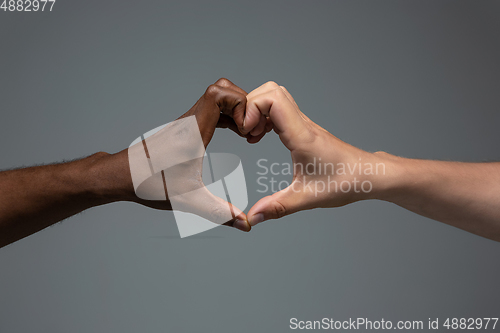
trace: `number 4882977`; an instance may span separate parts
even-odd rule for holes
[[[47,11],[52,11],[53,6],[56,0],[3,0],[2,4],[0,7],[1,10],[8,11],[45,11],[47,8]]]

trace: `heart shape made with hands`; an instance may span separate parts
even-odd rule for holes
[[[317,143],[317,138],[328,135],[340,144],[344,143],[311,121],[300,110],[292,97],[285,88],[273,82],[268,82],[248,94],[227,79],[221,79],[207,89],[205,93],[189,111],[175,121],[157,128],[136,139],[129,147],[129,163],[136,195],[145,200],[169,200],[178,224],[181,237],[192,235],[222,224],[228,224],[247,232],[254,225],[270,218],[278,218],[296,211],[328,205],[326,198],[313,197],[305,184],[300,178],[301,172],[294,171],[294,178],[290,187],[259,200],[250,210],[247,217],[238,207],[246,208],[248,201],[243,171],[239,158],[232,154],[207,155],[205,150],[213,135],[216,127],[229,128],[241,136],[246,137],[249,143],[256,143],[268,132],[274,129],[282,142],[290,151],[294,162],[307,162],[314,156],[322,157],[325,143]]]

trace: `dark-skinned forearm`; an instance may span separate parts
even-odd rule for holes
[[[134,201],[133,189],[128,165],[127,150],[115,154],[97,153],[86,158],[66,163],[33,167],[22,169],[0,172],[0,246],[4,246],[41,230],[55,223],[92,207],[123,200]]]

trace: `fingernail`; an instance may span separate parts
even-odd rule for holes
[[[249,221],[250,225],[254,226],[255,225],[264,221],[264,215],[261,213],[259,213],[252,216]]]
[[[249,224],[244,220],[240,219],[236,219],[233,224],[233,227],[235,227],[240,230],[247,232],[250,231],[251,228]]]

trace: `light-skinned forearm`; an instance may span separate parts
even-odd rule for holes
[[[392,202],[413,212],[487,238],[500,241],[500,163],[469,163],[423,160],[402,158],[380,152],[375,154],[376,158],[384,160],[387,166],[387,173],[379,183],[383,190],[375,193],[376,198]]]

